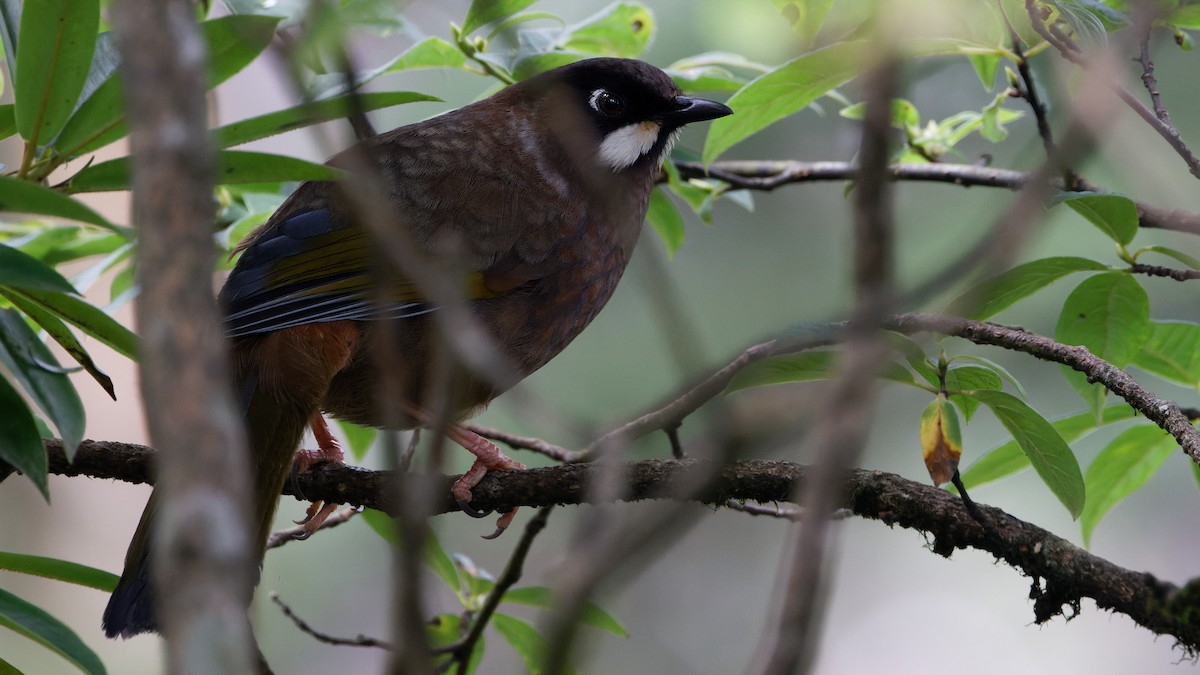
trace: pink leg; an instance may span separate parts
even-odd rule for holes
[[[491,470],[525,470],[525,465],[506,456],[497,445],[477,434],[458,425],[451,425],[448,435],[450,439],[476,456],[476,460],[468,471],[461,476],[452,486],[452,494],[464,512],[475,517],[485,516],[468,505],[472,498],[471,489]],[[515,517],[515,508],[503,514],[498,518],[496,531],[490,535],[485,535],[484,539],[493,539],[501,535]]]
[[[344,455],[336,439],[332,434],[322,414],[318,411],[314,413],[310,419],[310,426],[318,445],[318,450],[302,450],[296,453],[295,464],[298,473],[302,473],[315,465],[328,462],[341,464],[344,460]],[[304,526],[304,533],[297,539],[305,539],[312,535],[335,510],[338,505],[316,501],[308,507],[305,518],[295,522]]]

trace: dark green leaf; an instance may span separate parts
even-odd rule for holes
[[[1121,245],[1129,245],[1138,229],[1138,218],[1136,206],[1129,198],[1120,195],[1093,193],[1070,193],[1061,200],[1093,224],[1108,236]]]
[[[8,176],[0,176],[0,211],[4,211],[61,217],[88,223],[115,230],[114,226],[97,213],[80,202],[56,191],[38,184]]]
[[[203,22],[200,29],[208,47],[208,59],[210,66],[209,89],[213,88],[241,70],[258,56],[272,40],[280,17],[248,15],[227,16]],[[124,122],[123,95],[118,71],[95,90],[73,114],[54,143],[59,151],[69,156],[74,156],[95,150],[124,136],[129,132]]]
[[[214,142],[218,147],[227,148],[274,135],[283,133],[321,122],[348,117],[353,110],[366,112],[402,104],[420,101],[440,101],[435,97],[412,92],[387,92],[343,95],[293,107],[226,125],[214,131]]]
[[[218,152],[217,182],[224,185],[282,181],[335,180],[343,176],[340,171],[332,167],[286,156],[244,151],[227,150]],[[86,167],[70,179],[69,186],[73,192],[96,192],[126,190],[130,187],[129,157],[122,157]]]
[[[1200,389],[1200,324],[1180,322],[1152,322],[1152,331],[1142,348],[1133,360],[1133,364],[1165,379],[1196,389]]]
[[[0,243],[0,286],[26,289],[75,293],[76,289],[54,269],[22,251]]]
[[[1159,427],[1151,425],[1140,425],[1125,430],[1098,454],[1089,467],[1085,479],[1087,495],[1087,503],[1080,517],[1080,522],[1085,546],[1089,546],[1092,533],[1101,520],[1114,506],[1140,488],[1178,447],[1174,438]]]
[[[48,334],[99,383],[106,392],[115,400],[116,396],[112,380],[98,368],[90,356],[65,324],[56,316],[45,309],[39,304],[16,293],[4,294],[1,288],[0,293]]]
[[[128,358],[136,360],[137,346],[137,339],[134,334],[101,310],[76,297],[60,293],[25,290],[14,290],[5,295],[20,297],[80,328],[85,333],[99,340]]]
[[[792,60],[752,81],[731,97],[727,103],[736,114],[713,121],[710,126],[703,153],[703,162],[708,165],[732,146],[773,123],[799,111],[830,90],[843,84],[855,76],[859,68],[859,61],[867,51],[862,43],[849,42],[836,44],[809,53]]]
[[[77,392],[69,379],[52,354],[20,315],[13,309],[0,309],[0,362],[25,391],[28,396],[52,421],[60,434],[68,461],[72,460],[76,449],[83,437],[85,425],[85,412]]]
[[[23,399],[4,377],[0,375],[0,420],[0,461],[8,463],[29,478],[48,501],[48,460],[33,416]]]
[[[1108,269],[1105,265],[1089,259],[1077,257],[1051,257],[1025,263],[975,285],[949,304],[946,313],[978,320],[989,318],[1023,298],[1047,286],[1070,273],[1082,271],[1102,271]]]
[[[652,193],[650,202],[646,217],[660,239],[666,247],[669,256],[673,256],[682,244],[685,237],[685,224],[683,218],[662,188],[656,188]]]
[[[589,56],[576,52],[551,52],[549,53],[541,53],[519,59],[514,65],[512,72],[513,78],[518,81],[524,80],[543,72],[581,60]]]
[[[514,14],[530,6],[536,0],[473,0],[462,25],[462,35],[469,35],[481,27]]]
[[[552,589],[543,587],[512,588],[505,594],[502,601],[548,609],[554,606],[554,594]],[[594,603],[588,602],[580,620],[584,623],[621,637],[630,637],[629,633],[620,623],[617,619]]]
[[[639,3],[618,1],[579,23],[565,28],[562,48],[566,51],[574,51],[588,54],[631,58],[640,55],[653,36],[655,24],[649,9]]]
[[[72,583],[110,593],[116,586],[119,577],[111,573],[91,567],[59,559],[8,552],[0,552],[0,569]]]
[[[41,609],[6,591],[0,589],[0,624],[5,626],[41,644],[69,661],[84,672],[93,675],[105,675],[106,671],[100,659],[70,628]]]
[[[99,24],[99,0],[39,0],[32,3],[25,3],[21,19],[20,38],[14,69],[15,89],[15,116],[17,128],[22,137],[36,146],[44,145],[60,131],[72,112],[85,82],[94,50]]]
[[[1002,391],[988,390],[979,390],[973,395],[989,408],[1012,435],[1041,478],[1068,510],[1074,518],[1078,518],[1085,504],[1085,486],[1078,463],[1070,448],[1053,426],[1042,416],[1019,399]]]

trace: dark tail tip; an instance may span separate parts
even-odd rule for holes
[[[135,568],[131,569],[128,565],[125,572],[111,596],[103,614],[102,626],[108,638],[128,638],[142,633],[157,632],[158,628],[155,613],[154,593],[150,578],[147,555],[143,554]]]

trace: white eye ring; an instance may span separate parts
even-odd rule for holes
[[[609,117],[614,117],[624,112],[625,106],[624,101],[618,96],[613,94],[605,89],[601,88],[593,91],[590,96],[589,100],[589,104],[596,112]],[[614,108],[610,106],[617,106]]]

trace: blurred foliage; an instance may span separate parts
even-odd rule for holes
[[[115,398],[114,386],[76,336],[79,331],[135,359],[138,339],[109,314],[137,293],[133,264],[137,233],[126,224],[110,222],[75,196],[81,193],[129,189],[129,158],[75,162],[127,135],[119,65],[102,0],[0,0],[0,36],[13,103],[0,105],[0,138],[20,138],[22,159],[0,177],[0,462],[13,466],[49,498],[43,437],[60,436],[69,459],[85,434],[85,411],[67,373],[81,368]],[[474,0],[463,19],[438,35],[423,35],[390,0],[224,0],[224,14],[197,2],[214,88],[261,57],[272,42],[291,46],[304,96],[301,104],[212,130],[221,168],[214,244],[227,251],[275,210],[298,181],[337,179],[336,170],[296,158],[230,149],[251,141],[362,112],[436,97],[381,85],[414,70],[449,69],[478,75],[482,91],[587,57],[639,57],[660,29],[648,5],[622,0],[574,23],[546,12],[528,11],[534,0]],[[914,425],[935,483],[948,481],[965,449],[961,430],[982,406],[992,412],[1014,438],[980,457],[961,477],[966,486],[980,485],[1031,466],[1080,524],[1086,541],[1107,512],[1146,482],[1177,449],[1173,439],[1144,420],[1126,428],[1082,472],[1070,444],[1101,427],[1135,418],[1128,405],[1109,403],[1107,391],[1073,371],[1063,373],[1080,395],[1082,412],[1050,423],[1029,404],[1021,384],[997,361],[948,352],[943,342],[931,354],[907,337],[893,336],[898,358],[881,375],[933,398]],[[1122,367],[1133,366],[1154,377],[1200,391],[1200,325],[1188,320],[1151,321],[1149,293],[1129,268],[1149,255],[1200,270],[1198,255],[1158,244],[1129,248],[1140,235],[1136,203],[1118,194],[1069,193],[1047,207],[1072,209],[1095,228],[1078,236],[1109,238],[1115,257],[1101,260],[1050,252],[965,288],[944,311],[981,320],[991,318],[1058,281],[1081,276],[1062,306],[1056,336]],[[673,158],[716,163],[728,150],[781,120],[817,110],[825,97],[839,105],[848,125],[862,118],[863,107],[838,91],[867,67],[885,6],[829,0],[771,0],[805,51],[782,64],[761,64],[734,53],[704,52],[680,59],[664,68],[685,91],[725,94],[737,114],[711,123],[702,152],[677,149]],[[923,120],[919,101],[894,100],[892,122],[903,138],[894,160],[903,163],[940,162],[973,134],[998,144],[1027,113],[1010,107],[1028,85],[1016,74],[1031,59],[1056,55],[1030,24],[1022,0],[954,4],[955,18],[947,21],[940,3],[918,3],[923,14],[903,23],[910,32],[889,37],[900,54],[915,61],[967,60],[990,101],[980,110],[963,110],[939,120]],[[670,252],[678,251],[686,236],[680,204],[709,221],[718,198],[753,208],[748,194],[719,179],[683,178],[670,161],[647,218]],[[454,644],[494,587],[494,580],[464,557],[447,555],[434,540],[427,552],[429,567],[453,593],[462,611],[439,613],[428,628],[435,647]],[[1045,25],[1083,46],[1102,44],[1132,27],[1127,0],[1038,1]],[[68,627],[29,602],[0,590],[0,624],[49,648],[86,673],[104,673],[104,666]],[[828,377],[837,369],[836,348],[766,360],[738,374],[727,392]],[[342,72],[345,42],[360,33],[412,35],[412,46],[385,62],[353,73]],[[0,552],[0,567],[103,589],[112,585],[103,572],[60,561]],[[528,622],[501,612],[493,617],[492,628],[537,672],[545,643]],[[1181,48],[1191,49],[1191,30],[1200,29],[1200,3],[1168,0],[1155,26],[1170,31]],[[504,602],[545,608],[554,601],[545,587],[510,589]],[[594,605],[583,615],[588,624],[624,637],[624,627]],[[110,305],[96,308],[82,297],[101,278],[109,279]],[[371,431],[346,427],[354,457],[361,457],[374,438]],[[64,367],[46,346],[48,337],[75,363]],[[485,648],[481,639],[470,654],[467,672],[474,672]],[[364,518],[383,537],[392,531],[376,514]]]

